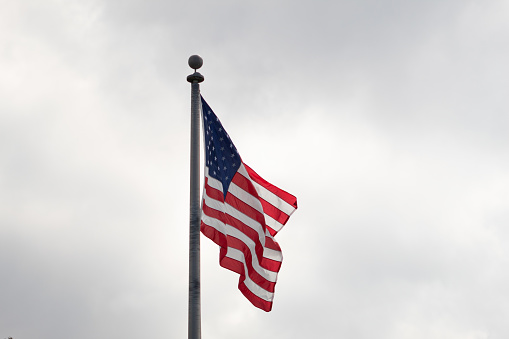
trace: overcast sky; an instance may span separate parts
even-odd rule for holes
[[[250,0],[246,1],[81,0],[1,1],[0,19],[0,338],[74,339],[185,338],[187,334],[189,156],[190,94],[188,56],[199,53],[203,58],[201,93],[222,121],[246,163],[267,180],[297,196],[299,207],[277,238],[284,254],[272,312],[266,313],[252,306],[237,289],[238,275],[218,266],[219,248],[202,235],[202,333],[206,339],[315,338],[382,339],[505,339],[509,337],[509,10],[508,0],[373,1]]]

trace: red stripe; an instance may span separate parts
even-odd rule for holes
[[[253,259],[257,261],[263,269],[278,273],[282,262],[263,257],[264,246],[269,249],[276,251],[282,251],[273,237],[265,236],[266,229],[272,235],[277,234],[275,230],[265,224],[265,214],[273,218],[284,226],[290,216],[258,196],[252,180],[256,182],[295,208],[297,208],[296,198],[292,195],[267,182],[256,174],[252,169],[245,165],[249,178],[245,177],[237,172],[232,181],[240,188],[252,195],[255,203],[260,202],[263,213],[247,203],[239,199],[232,194],[227,194],[225,202],[223,192],[208,185],[210,179],[205,177],[205,195],[217,201],[220,205],[217,210],[207,205],[204,198],[202,205],[202,213],[235,228],[251,239],[255,245],[255,253],[253,253],[243,241],[228,234],[226,228],[224,233],[207,224],[202,219],[200,232],[220,246],[220,265],[239,274],[239,281],[238,288],[253,305],[267,312],[272,309],[272,301],[267,301],[257,296],[247,288],[245,284],[246,274],[258,286],[274,294],[276,283],[269,281],[253,269]],[[226,204],[259,223],[260,228],[254,229],[226,212],[226,208]],[[226,256],[228,247],[241,251],[244,255],[243,262]],[[260,242],[260,236],[259,232],[263,232],[265,245]]]
[[[265,232],[265,218],[263,214],[252,206],[236,197],[232,194],[227,194],[225,202],[237,210],[255,220],[260,224],[263,229],[263,235]],[[234,183],[238,182],[237,178],[245,178],[241,174],[237,172],[234,177],[233,181]],[[252,191],[256,192],[252,183],[249,183]],[[260,201],[257,198],[257,194],[252,197],[257,201]]]
[[[213,199],[218,201],[222,203],[224,203],[224,201],[223,192],[209,185],[208,184],[208,179],[205,184],[205,191],[207,195],[208,196]]]
[[[260,264],[262,267],[268,270],[275,272],[279,272],[282,262],[277,261],[267,258],[263,257],[262,261]]]
[[[203,213],[208,216],[215,218],[223,222],[236,228],[250,238],[255,244],[255,250],[257,254],[259,263],[263,255],[263,246],[260,242],[258,231],[245,224],[239,220],[228,214],[214,209],[208,206],[204,201],[202,208]],[[264,225],[265,221],[264,217],[260,212],[231,194],[227,194],[226,203],[235,209],[255,220],[260,224],[260,231],[265,237],[265,230]],[[205,192],[208,197],[217,200],[222,200],[223,196],[222,192],[206,184],[205,188]]]
[[[243,263],[241,262],[225,256],[220,256],[220,266],[224,268],[228,269],[240,275],[239,280],[239,281],[243,281],[245,280],[245,276],[244,267]]]
[[[240,251],[244,254],[244,260],[248,270],[247,274],[253,282],[262,288],[270,292],[274,292],[275,283],[266,279],[262,276],[253,268],[252,261],[252,255],[248,246],[240,240],[231,236],[227,236],[227,246],[222,246],[220,252],[220,265],[225,268],[229,269],[241,275],[240,280],[244,281],[246,273],[244,270],[244,263],[226,256],[227,252],[227,247],[231,247]],[[223,234],[212,227],[202,223],[202,231],[204,235],[213,240],[219,234]],[[275,265],[268,265],[264,261],[269,259],[262,258],[262,262],[263,266],[268,266],[268,270],[276,272],[272,268],[279,267]]]
[[[229,235],[226,235],[212,227],[206,224],[202,220],[201,227],[202,233],[221,247],[230,247],[235,248],[243,252],[247,260],[248,268],[252,269],[251,258],[251,252],[248,246],[238,239]],[[262,254],[256,253],[258,262],[260,263],[260,266],[274,272],[278,272],[282,263],[271,259],[263,257],[263,251]],[[266,247],[276,251],[281,251],[279,245],[269,237],[266,237]],[[255,241],[255,253],[257,245]]]
[[[289,216],[259,196],[255,188],[250,179],[246,178],[241,174],[237,172],[232,181],[239,187],[253,196],[257,198],[260,202],[264,213],[268,215],[283,225],[285,224],[289,218]],[[263,222],[259,220],[260,223],[264,225],[271,235],[277,234],[277,231],[270,227],[265,224],[265,217],[263,217]],[[227,198],[228,201],[228,195]]]
[[[226,203],[238,211],[248,216],[263,225],[264,221],[264,217],[261,213],[237,198],[228,193]],[[208,206],[204,200],[202,205],[204,214],[213,217],[231,225],[236,227],[236,224],[228,223],[229,219],[237,220],[225,212],[225,210],[217,210]],[[205,194],[210,198],[217,201],[224,206],[223,197],[223,193],[209,185],[205,185]],[[241,223],[239,230],[248,235],[254,242],[259,241],[259,236],[258,231],[243,223]],[[261,225],[263,233],[264,234],[263,226]]]
[[[244,255],[246,262],[247,267],[248,265],[248,270],[252,271],[258,276],[265,281],[272,283],[261,276],[255,271],[252,265],[252,255],[250,250],[248,246],[243,242],[239,239],[228,235],[227,240],[228,247],[234,248],[241,251]],[[257,257],[258,261],[261,267],[268,270],[276,273],[279,272],[282,262],[274,260],[264,257]],[[257,280],[258,278],[250,274],[249,275],[253,281]],[[260,286],[268,290],[269,288],[261,285]]]
[[[260,224],[262,234],[265,234],[265,218],[263,214],[256,209],[231,194],[227,194],[226,199],[226,203],[238,211],[246,215]],[[223,193],[220,191],[208,185],[208,181],[207,179],[205,188],[205,192],[207,196],[222,203],[223,203]],[[252,234],[249,230],[246,230],[246,234],[248,232]],[[220,219],[224,222],[227,220]],[[253,241],[257,241],[254,238]],[[239,174],[239,176],[243,176]],[[241,229],[241,231],[245,231]],[[237,175],[234,176],[237,177]]]
[[[258,193],[252,182],[250,178],[246,178],[245,176],[238,172],[237,172],[231,181],[248,193],[257,198],[259,198]]]
[[[244,163],[244,165],[251,179],[279,197],[280,198],[297,209],[297,201],[296,197],[289,193],[271,184],[264,179],[260,177],[257,173]]]
[[[275,282],[272,282],[266,279],[253,269],[251,258],[246,256],[245,257],[245,263],[247,267],[247,274],[252,281],[257,285],[262,288],[270,292],[274,292]],[[246,272],[244,272],[244,268],[243,263],[235,259],[225,256],[220,259],[220,265],[225,268],[229,269],[241,275],[240,279],[238,280],[245,281]],[[243,244],[233,244],[229,240],[229,246],[241,250],[245,254],[247,253],[238,247],[247,247]]]
[[[227,239],[226,235],[221,232],[218,231],[214,228],[213,227],[206,224],[202,221],[200,227],[201,232],[215,243],[221,247],[227,247]]]
[[[217,219],[226,224],[227,220],[226,218],[226,214],[224,212],[214,209],[203,203],[202,206],[202,210],[203,214],[204,214],[215,219]]]
[[[262,198],[260,198],[260,201],[262,205],[264,213],[268,215],[283,225],[285,225],[289,218],[289,216],[281,210],[271,204]]]
[[[237,219],[227,214],[211,208],[205,204],[203,204],[202,209],[203,213],[208,216],[219,220],[237,229],[251,239],[255,244],[255,251],[258,258],[263,258],[263,246],[260,242],[257,232]]]
[[[272,236],[275,236],[277,233],[277,231],[276,231],[269,226],[266,225],[266,228]]]
[[[239,239],[229,235],[226,238],[225,242],[221,243],[225,238],[223,234],[212,227],[203,223],[202,224],[201,229],[203,234],[212,240],[217,244],[223,248],[230,247],[241,251],[244,255],[246,265],[248,269],[248,274],[251,279],[261,287],[272,292],[274,288],[275,283],[266,279],[254,270],[252,263],[253,261],[251,250],[244,242]],[[280,265],[275,264],[275,261],[265,258],[262,256],[258,256],[254,259],[259,263],[261,267],[277,273],[280,267]],[[220,258],[220,262],[222,262],[223,258]],[[240,272],[236,271],[235,272],[240,274]]]
[[[260,298],[254,294],[247,288],[243,282],[239,282],[238,288],[249,301],[255,306],[267,312],[271,311],[272,307],[272,302],[270,302]]]
[[[281,249],[279,245],[275,240],[270,237],[266,236],[265,241],[265,247],[267,247],[267,248],[281,252]]]

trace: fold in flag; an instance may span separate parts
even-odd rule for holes
[[[201,232],[220,246],[220,265],[240,274],[238,288],[253,305],[267,312],[271,310],[277,276],[282,262],[282,252],[274,237],[280,231],[297,207],[297,198],[267,182],[243,162],[236,148],[217,117],[202,96],[201,100],[203,117],[205,150],[206,156],[205,179],[202,206]]]

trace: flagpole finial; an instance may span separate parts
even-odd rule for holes
[[[187,77],[187,81],[191,83],[200,83],[204,81],[204,77],[198,72],[196,70],[200,68],[203,64],[203,60],[200,56],[196,55],[191,55],[193,56],[189,57],[188,64],[195,72]]]
[[[193,55],[189,57],[188,63],[190,67],[196,71],[198,69],[202,67],[203,63],[203,59],[198,55]]]

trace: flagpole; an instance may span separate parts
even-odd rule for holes
[[[188,317],[188,339],[201,339],[201,321],[200,288],[200,221],[201,217],[200,208],[200,153],[199,149],[200,139],[200,90],[199,83],[204,82],[204,77],[196,71],[202,66],[203,62],[202,58],[197,55],[192,55],[188,61],[189,66],[194,69],[195,72],[187,77],[187,81],[191,83],[191,143],[190,170],[190,225],[189,270],[189,294]]]

